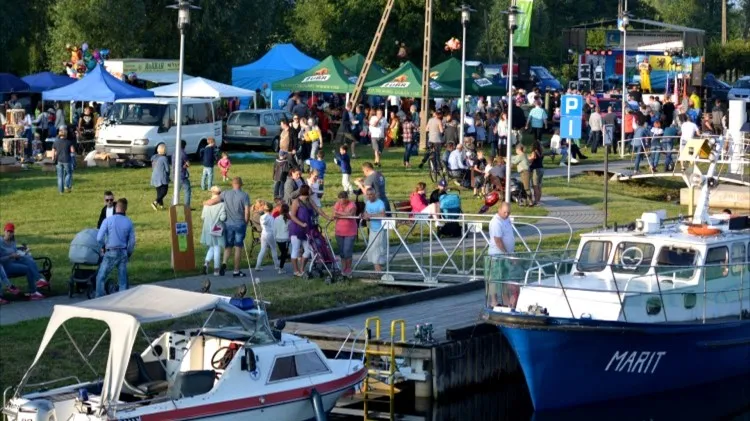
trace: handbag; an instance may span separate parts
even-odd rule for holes
[[[221,224],[215,224],[211,230],[210,235],[214,236],[219,237],[223,236],[224,228]]]

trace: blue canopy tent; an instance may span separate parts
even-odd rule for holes
[[[60,75],[50,72],[42,72],[40,73],[25,76],[21,79],[29,85],[31,92],[42,92],[66,86],[75,82],[77,80],[68,76]]]
[[[304,54],[291,44],[277,44],[272,47],[263,57],[252,63],[232,68],[232,85],[249,90],[262,89],[264,82],[270,87],[273,82],[289,78],[301,73],[318,64],[320,62]],[[274,103],[272,108],[279,108],[278,99],[286,100],[290,92],[273,91]],[[242,105],[246,106],[248,99],[242,98]]]
[[[21,79],[14,75],[9,73],[0,73],[0,93],[4,93],[27,92],[29,89],[29,85]]]
[[[101,66],[96,66],[94,69],[81,79],[72,84],[64,87],[43,92],[42,97],[44,101],[93,101],[102,103],[107,102],[113,102],[118,99],[128,98],[149,97],[153,97],[154,93],[150,91],[134,87],[116,78],[108,72]]]

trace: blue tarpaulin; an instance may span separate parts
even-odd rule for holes
[[[9,73],[0,73],[0,93],[4,93],[25,92],[29,90],[29,85],[21,79],[16,76]]]
[[[270,89],[272,82],[289,78],[301,73],[316,65],[319,61],[304,54],[291,44],[276,44],[263,57],[252,63],[232,68],[232,84],[238,87],[252,90],[263,89],[263,84],[267,83]],[[290,92],[273,91],[273,108],[279,108],[279,100],[286,100]]]
[[[134,87],[116,78],[105,70],[100,66],[96,66],[92,71],[76,82],[67,86],[49,91],[43,92],[42,96],[44,101],[81,101],[112,102],[118,99],[128,98],[149,97],[153,97],[154,93],[150,91]]]
[[[42,92],[66,86],[76,82],[76,79],[64,75],[60,75],[50,72],[43,72],[34,74],[23,77],[22,80],[30,86],[30,91],[35,92]]]

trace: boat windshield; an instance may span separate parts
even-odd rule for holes
[[[581,272],[599,272],[605,269],[607,265],[612,243],[608,241],[600,241],[587,241],[581,249],[577,264],[577,270]]]
[[[622,242],[617,245],[613,261],[612,270],[616,273],[638,274],[640,275],[648,273],[654,255],[655,247],[650,244],[634,242]]]
[[[659,252],[656,261],[656,266],[655,270],[657,274],[664,275],[673,276],[677,278],[688,279],[692,278],[694,274],[697,255],[696,251],[688,248],[674,247],[663,247]]]

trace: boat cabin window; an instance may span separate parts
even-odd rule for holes
[[[707,282],[712,280],[724,278],[728,275],[729,269],[729,251],[727,246],[721,246],[719,247],[715,247],[708,249],[705,265],[706,265],[705,274],[705,279]]]
[[[732,266],[731,270],[733,275],[739,276],[747,274],[750,267],[750,260],[746,261],[745,256],[746,247],[744,243],[736,243],[732,245],[732,251],[731,260]]]
[[[605,241],[587,241],[582,247],[577,266],[577,270],[581,272],[598,272],[604,270],[607,264],[610,251],[612,246],[611,242]]]
[[[312,351],[298,354],[276,358],[269,381],[272,382],[295,378],[301,376],[308,376],[316,374],[325,373],[329,372],[329,369],[316,352]]]
[[[663,247],[659,252],[656,262],[655,271],[657,274],[675,278],[688,279],[692,278],[694,274],[697,255],[696,251],[691,249],[676,247]]]
[[[613,261],[613,271],[617,273],[642,274],[647,273],[651,265],[654,256],[655,248],[652,244],[633,242],[622,242],[617,245]]]

